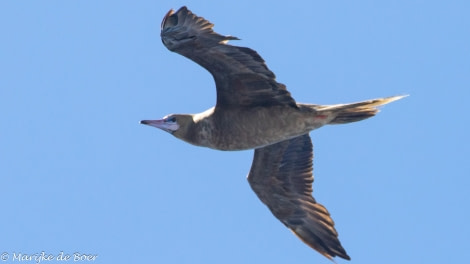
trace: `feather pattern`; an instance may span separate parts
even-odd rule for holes
[[[224,36],[212,31],[213,24],[201,17],[195,15],[184,6],[176,12],[170,10],[165,17],[161,26],[161,36],[163,44],[170,50],[176,52],[194,61],[206,69],[212,74],[216,84],[217,96],[216,107],[221,108],[227,107],[288,105],[297,109],[295,101],[291,96],[284,85],[276,81],[274,73],[266,66],[265,62],[257,52],[249,48],[227,45],[228,40],[237,40],[238,38],[231,36]]]
[[[248,180],[253,190],[264,204],[270,209],[274,216],[278,219],[303,241],[311,247],[330,259],[337,256],[346,259],[350,259],[338,239],[338,235],[334,227],[334,223],[325,207],[317,203],[312,195],[313,171],[312,167],[313,153],[313,146],[309,135],[307,134],[295,138],[255,150],[254,159],[248,176]]]

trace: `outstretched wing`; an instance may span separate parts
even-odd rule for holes
[[[350,259],[338,239],[338,235],[334,227],[334,223],[325,207],[317,203],[312,196],[312,188],[313,176],[312,172],[313,146],[309,135],[306,134],[298,137],[261,148],[255,150],[253,163],[248,178],[251,187],[263,203],[267,205],[273,214],[305,243],[325,256],[330,259],[337,256],[346,259]]]
[[[184,6],[176,12],[170,10],[164,18],[161,25],[161,36],[163,44],[170,50],[176,52],[194,61],[209,71],[213,76],[216,84],[217,94],[217,107],[261,106],[280,105],[289,105],[297,108],[295,101],[291,96],[284,85],[275,81],[275,75],[269,70],[264,61],[255,50],[244,47],[233,46],[226,44],[229,40],[236,40],[236,37],[220,35],[212,30],[213,24],[201,17],[195,15]]]

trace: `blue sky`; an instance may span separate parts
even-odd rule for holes
[[[0,1],[0,112],[0,163],[1,187],[0,254],[7,253],[10,259],[14,253],[89,254],[98,255],[97,263],[331,263],[291,234],[254,195],[245,178],[251,165],[252,151],[223,152],[191,146],[159,130],[140,125],[140,119],[157,119],[169,113],[196,113],[211,107],[215,101],[215,90],[211,75],[196,64],[164,47],[159,38],[160,21],[169,9],[186,5],[195,13],[215,23],[217,32],[242,38],[232,44],[251,47],[259,52],[280,82],[285,83],[297,101],[321,104],[344,103],[385,96],[411,94],[407,98],[384,107],[376,117],[359,123],[324,127],[311,133],[315,148],[314,173],[314,197],[331,212],[343,245],[354,263],[455,263],[470,259],[469,199],[468,190],[470,183],[468,109],[470,74],[470,4],[466,1],[238,1],[188,1],[152,1]]]

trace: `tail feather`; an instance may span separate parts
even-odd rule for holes
[[[352,109],[347,109],[343,111],[338,113],[337,116],[328,124],[342,124],[360,121],[369,118],[373,116],[377,113],[379,112],[379,110],[374,108],[356,108]]]
[[[379,112],[378,106],[384,105],[389,103],[403,98],[408,95],[402,96],[395,96],[383,98],[369,100],[355,103],[324,106],[316,110],[332,112],[336,114],[335,118],[328,124],[341,124],[359,121],[369,118],[373,116]]]

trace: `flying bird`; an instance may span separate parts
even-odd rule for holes
[[[259,198],[281,222],[305,243],[329,259],[339,257],[349,260],[350,258],[340,243],[332,218],[326,208],[317,202],[312,195],[313,175],[312,171],[313,147],[309,132],[327,124],[341,124],[359,121],[374,116],[378,111],[377,107],[400,99],[405,96],[388,97],[348,104],[322,105],[297,103],[283,84],[276,81],[274,73],[268,69],[264,61],[257,52],[249,48],[230,45],[226,42],[239,38],[219,34],[213,31],[213,24],[189,11],[187,7],[181,7],[178,11],[170,10],[165,16],[161,24],[161,38],[163,43],[169,50],[180,54],[192,60],[210,72],[215,80],[217,95],[216,105],[201,113],[193,114],[170,114],[159,120],[142,120],[141,123],[161,129],[184,141],[194,145],[228,151],[254,149],[253,162],[247,178],[251,187]]]

